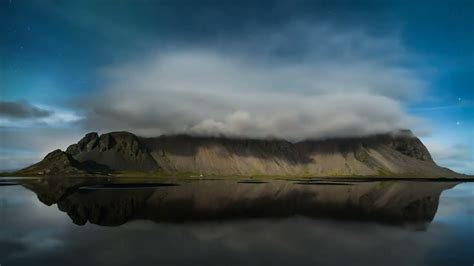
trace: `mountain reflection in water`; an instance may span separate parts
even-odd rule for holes
[[[147,264],[180,265],[312,265],[319,263],[326,265],[339,265],[343,263],[354,265],[395,265],[399,264],[420,265],[442,265],[471,262],[473,258],[467,250],[473,243],[472,207],[467,212],[469,216],[455,221],[462,224],[462,233],[453,237],[442,224],[431,224],[437,212],[441,193],[458,185],[454,182],[382,181],[353,182],[349,181],[300,181],[268,180],[264,182],[208,180],[158,183],[148,180],[134,183],[85,179],[49,179],[45,180],[17,180],[23,186],[0,186],[0,226],[4,229],[0,233],[0,263],[7,265],[36,265],[40,264],[59,265],[82,265],[86,263],[109,265]],[[462,183],[471,189],[462,206],[472,204],[472,183]],[[451,205],[437,216],[448,220],[453,209]],[[45,205],[35,203],[35,196]],[[35,195],[23,188],[33,191]]]
[[[436,212],[440,195],[443,190],[453,187],[454,183],[430,182],[364,182],[358,183],[317,181],[297,182],[274,180],[264,183],[257,183],[215,180],[209,181],[194,181],[175,183],[105,183],[97,184],[74,180],[51,180],[47,181],[23,183],[24,185],[36,193],[41,201],[48,205],[56,203],[60,210],[67,213],[75,224],[83,225],[87,222],[105,226],[121,225],[131,220],[150,220],[156,222],[186,222],[227,219],[241,219],[259,217],[285,217],[299,215],[310,217],[324,217],[357,220],[370,220],[396,224],[414,224],[422,228],[425,224],[431,222]]]

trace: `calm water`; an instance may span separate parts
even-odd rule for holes
[[[273,181],[266,183],[247,183],[208,181],[158,184],[147,181],[139,184],[111,184],[100,182],[66,181],[48,182],[25,180],[16,185],[5,182],[0,183],[0,262],[1,266],[18,265],[292,265],[442,265],[474,265],[474,225],[474,183],[426,182],[303,182]]]

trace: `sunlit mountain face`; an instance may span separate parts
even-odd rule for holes
[[[324,1],[226,1],[218,3],[214,1],[27,1],[5,0],[0,2],[0,28],[2,39],[0,47],[0,135],[0,168],[4,170],[20,169],[37,161],[56,148],[64,149],[90,131],[106,132],[126,130],[145,137],[181,133],[197,135],[259,138],[282,138],[294,142],[302,140],[363,136],[410,128],[424,142],[438,164],[462,173],[473,173],[472,121],[473,113],[473,1],[458,1],[454,3],[419,1],[413,3],[361,1],[356,4],[349,1],[328,2]]]

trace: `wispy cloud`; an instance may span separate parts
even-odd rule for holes
[[[59,127],[66,127],[75,122],[83,118],[79,115],[76,112],[46,105],[34,104],[24,101],[0,101],[0,127],[14,128]]]
[[[1,100],[0,103],[0,117],[11,119],[19,119],[38,118],[42,118],[50,116],[53,113],[45,109],[40,108],[25,101],[5,101]]]

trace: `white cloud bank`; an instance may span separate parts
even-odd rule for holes
[[[307,24],[290,25],[278,33],[258,34],[249,40],[231,45],[235,50],[226,53],[218,49],[213,50],[193,48],[179,49],[157,54],[135,62],[107,68],[103,71],[108,85],[96,95],[87,99],[86,127],[95,130],[129,130],[141,135],[185,132],[195,134],[259,137],[277,137],[293,139],[356,136],[412,127],[416,119],[405,114],[403,104],[421,95],[426,84],[420,73],[408,67],[410,55],[396,36],[372,36],[360,30],[344,31],[324,26],[310,28]],[[290,45],[298,54],[287,58],[277,55],[279,51],[291,52]]]
[[[3,115],[0,119],[0,169],[11,169],[23,167],[40,159],[50,151],[78,141],[86,131],[102,131],[126,130],[145,136],[173,133],[188,133],[202,135],[220,135],[264,138],[273,137],[295,140],[310,138],[357,136],[417,126],[419,121],[405,112],[404,105],[422,95],[426,84],[422,74],[409,65],[417,65],[415,56],[406,50],[397,34],[374,36],[361,29],[342,29],[322,23],[317,25],[299,22],[290,24],[278,30],[255,30],[244,40],[229,41],[213,46],[199,47],[188,45],[167,49],[156,48],[157,52],[135,61],[111,66],[101,71],[106,85],[82,100],[80,109],[71,111],[30,103],[4,103]],[[76,127],[77,121],[83,121],[85,128]]]

